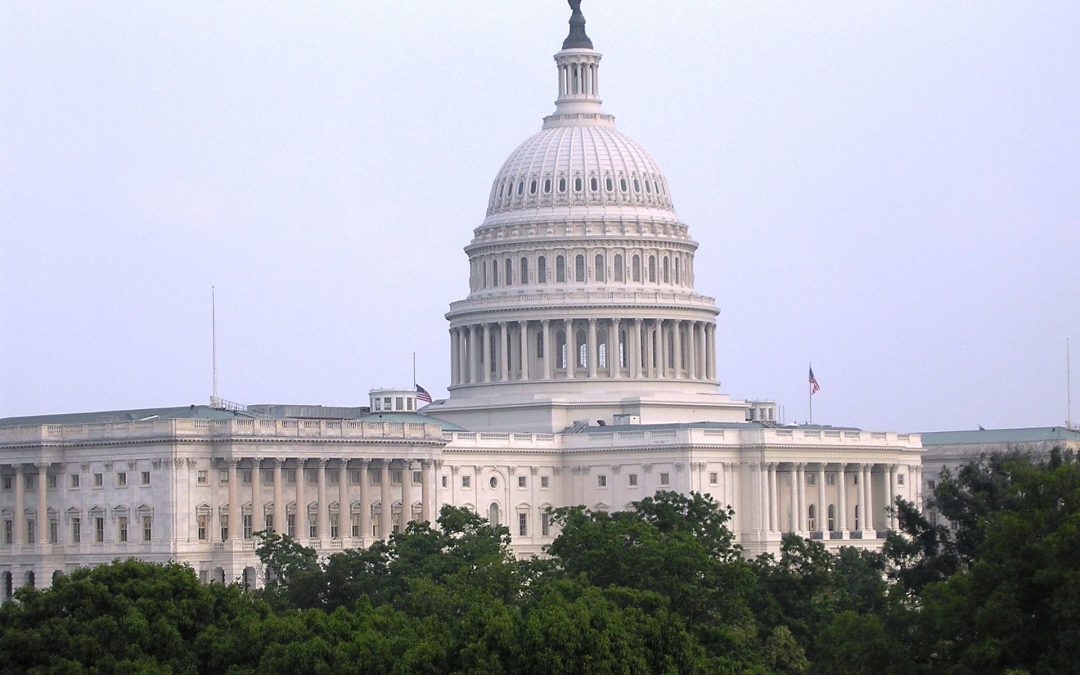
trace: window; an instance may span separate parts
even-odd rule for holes
[[[635,472],[628,475],[628,485],[631,487],[638,487],[638,476]]]
[[[854,510],[854,529],[857,530],[861,529],[859,519],[859,513],[860,509],[858,504],[856,504]]]
[[[227,512],[219,513],[219,521],[220,537],[222,541],[228,540],[229,536],[228,517]]]
[[[584,256],[579,254],[575,258],[575,281],[580,283],[586,281],[585,264],[585,260]]]
[[[285,469],[286,484],[292,485],[296,483],[296,469],[294,468],[292,469]]]
[[[204,542],[207,538],[207,534],[208,516],[204,514],[197,515],[197,539]]]
[[[617,253],[614,257],[614,281],[619,282],[624,281],[623,256]]]
[[[4,543],[8,545],[13,544],[13,521],[7,518],[4,522]],[[74,520],[77,522],[77,519]]]
[[[351,513],[351,531],[353,537],[361,537],[361,513]]]
[[[546,260],[544,256],[540,256],[537,261],[537,283],[547,283]]]
[[[538,330],[536,337],[536,349],[537,353],[536,356],[540,359],[544,358],[544,330]]]
[[[657,279],[656,256],[650,255],[648,259],[649,271],[649,282],[655,283]]]
[[[836,484],[836,473],[827,473],[826,476],[826,484],[831,486]]]
[[[561,254],[556,257],[556,283],[562,283],[566,281],[566,275],[565,258]]]
[[[603,254],[596,254],[594,262],[594,279],[601,282],[605,280],[605,267]]]
[[[710,485],[718,485],[718,472],[709,472],[709,481]]]
[[[461,482],[462,488],[467,489],[471,488],[471,476],[464,475]]]
[[[904,482],[905,477],[904,474],[897,474],[897,484],[902,487],[905,483]]]
[[[402,482],[402,470],[398,469],[390,471],[391,477],[391,485],[400,485]]]
[[[669,485],[670,481],[670,477],[669,473],[663,472],[660,475],[660,485],[665,486]]]
[[[541,532],[542,536],[549,536],[550,530],[550,515],[546,511],[541,514]]]
[[[36,534],[35,529],[36,521],[32,519],[27,519],[26,524],[26,543],[31,544],[36,543]]]
[[[4,490],[8,490],[12,489],[12,475],[4,475],[2,478],[2,487]]]
[[[492,261],[492,286],[496,288],[499,284],[499,268],[498,261]]]
[[[249,485],[252,483],[252,479],[253,473],[252,469],[243,469],[240,471],[241,477],[241,484],[245,485]]]
[[[635,254],[632,259],[632,281],[637,282],[642,282],[642,276],[641,259],[639,255]]]
[[[94,518],[95,528],[95,543],[104,543],[104,536],[105,522],[104,517],[98,517]]]
[[[565,193],[566,189],[566,181],[565,177],[560,177],[558,185],[558,189],[560,193]]]
[[[581,177],[575,177],[574,182],[574,188],[575,192],[581,192],[583,189],[583,182]]]
[[[816,509],[814,504],[810,504],[808,507],[808,529],[811,531],[817,531],[816,522]]]
[[[601,474],[597,476],[597,487],[603,488],[607,486],[607,482],[606,475]]]
[[[383,397],[383,409],[387,411],[392,411],[392,397]]]
[[[509,286],[513,284],[512,273],[512,262],[508,257],[505,261],[505,285]]]
[[[497,478],[493,476],[489,480],[489,484],[491,488],[495,488],[498,486],[498,482]]]
[[[72,529],[72,543],[81,543],[81,519],[78,517],[74,517],[71,519]],[[6,521],[9,523],[11,521]]]
[[[532,181],[531,179],[529,191],[531,195],[532,195],[536,194],[538,186],[537,180],[533,179]]]
[[[549,179],[545,179],[544,181],[544,185],[543,189],[545,194],[549,194],[551,191],[551,180]]]
[[[49,530],[48,539],[49,543],[53,544],[58,543],[58,524],[57,520],[53,519],[49,521]]]
[[[335,486],[339,484],[339,471],[328,471],[327,476],[327,481],[329,485]]]
[[[143,541],[148,542],[152,541],[152,516],[143,516],[142,520],[143,530]]]
[[[318,535],[317,528],[317,515],[309,512],[308,517],[308,524],[309,538],[315,539]]]
[[[197,475],[197,484],[204,485],[208,483],[208,472],[205,470],[198,470]]]
[[[835,522],[835,509],[834,505],[830,504],[827,509],[827,526],[829,531],[836,531]]]
[[[607,191],[610,192],[614,190],[614,184],[612,178],[608,176],[605,181],[605,186]]]
[[[102,487],[103,483],[103,474],[99,473],[93,473],[93,487]]]
[[[243,537],[246,539],[251,539],[253,534],[253,518],[252,514],[243,514],[242,518],[243,532]]]
[[[814,486],[816,485],[816,478],[815,474],[811,473],[806,473],[806,481],[807,485]]]
[[[518,532],[519,536],[527,536],[527,513],[518,513]]]
[[[56,474],[47,474],[47,485],[48,489],[55,489],[57,485],[57,478]]]
[[[118,542],[124,543],[128,541],[128,520],[127,516],[120,516],[117,521],[118,533]]]
[[[70,474],[70,487],[74,489],[79,488],[80,478],[79,474]]]
[[[141,471],[141,485],[151,485],[151,475],[150,471]]]
[[[529,271],[528,266],[528,259],[525,257],[521,257],[519,265],[519,281],[522,285],[528,283],[529,276],[528,275]]]
[[[226,469],[219,469],[219,484],[224,485],[229,484],[229,471]]]
[[[123,487],[127,485],[127,476],[126,472],[118,472],[116,476],[117,484],[119,487]]]
[[[524,476],[518,476],[517,479],[517,483],[519,488],[525,488],[526,486],[526,477]]]
[[[446,475],[442,475],[444,476],[441,476],[441,487],[443,488],[447,488],[448,486],[448,478]]]
[[[404,402],[404,397],[395,397],[395,410],[401,411],[405,409]]]
[[[590,178],[590,190],[593,192],[597,192],[599,189],[599,181],[595,176]]]
[[[543,490],[549,488],[549,476],[541,476],[540,481],[540,486]]]
[[[269,532],[274,532],[274,522],[272,513],[264,513],[264,529]]]
[[[664,256],[662,260],[662,281],[665,283],[669,283],[670,279],[669,268],[669,260],[667,256]]]
[[[313,485],[317,484],[318,480],[318,475],[315,470],[303,469],[303,474],[308,485]]]
[[[296,517],[294,513],[286,515],[287,527],[287,535],[291,537],[295,537],[296,521]]]

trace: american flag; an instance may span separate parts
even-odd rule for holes
[[[432,403],[432,397],[430,393],[420,385],[416,384],[415,386],[416,392],[416,396],[417,400],[426,402],[427,403]]]
[[[812,395],[820,390],[821,387],[816,379],[811,366],[809,370],[809,378],[810,394]]]

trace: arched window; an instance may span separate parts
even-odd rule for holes
[[[605,187],[608,192],[612,192],[614,189],[614,184],[612,179],[609,175],[605,181]]]
[[[632,280],[635,282],[641,282],[642,280],[641,255],[635,254],[632,260]]]
[[[575,259],[575,282],[581,283],[586,280],[585,267],[585,256],[578,254]]]
[[[835,508],[833,504],[829,504],[827,508],[827,526],[829,531],[836,531],[835,518]]]
[[[544,332],[542,329],[537,332],[536,337],[536,357],[541,359],[544,358]]]
[[[653,255],[649,255],[649,282],[655,283],[657,278],[657,272],[656,257]]]
[[[544,186],[543,190],[545,194],[550,194],[551,190],[551,182],[550,178],[544,180]]]
[[[639,180],[635,177],[633,180],[633,184],[634,190],[635,193],[639,193],[641,189]]]
[[[624,280],[623,255],[617,253],[614,257],[614,280],[617,282],[623,282]]]
[[[590,178],[590,189],[593,193],[599,191],[599,184],[598,180],[595,176]]]
[[[606,333],[602,333],[598,338],[598,347],[597,364],[598,368],[603,369],[607,368],[607,337]]]
[[[527,284],[529,279],[528,260],[525,256],[520,259],[520,271],[519,282],[522,284]]]
[[[482,275],[482,284],[485,289],[488,285],[488,278],[487,265],[481,261]]]
[[[493,502],[489,507],[488,512],[488,520],[492,526],[496,526],[500,525],[500,509],[497,503]]]
[[[663,283],[670,283],[669,264],[669,258],[665,255],[662,260]]]
[[[538,260],[537,277],[537,283],[547,283],[546,256],[539,256]]]
[[[537,182],[534,178],[530,183],[530,190],[529,188],[530,195],[535,195],[537,191]]]
[[[517,187],[517,195],[520,196],[523,194],[524,188],[524,180],[520,180]]]
[[[512,262],[510,258],[505,259],[505,285],[512,285],[512,276],[513,278],[512,269]]]
[[[595,256],[594,267],[594,279],[599,282],[605,281],[605,271],[604,258],[602,254],[598,254]]]
[[[567,356],[566,331],[558,331],[556,334],[556,348],[558,352],[558,368],[565,369],[567,366]]]
[[[558,189],[560,193],[566,193],[566,181],[565,177],[559,177]]]
[[[651,189],[651,183],[647,178],[644,182],[644,185],[646,193],[651,194],[652,190]]]
[[[499,266],[498,261],[492,261],[492,286],[496,288],[499,284]]]
[[[556,282],[563,283],[566,281],[566,269],[564,256],[558,255],[556,259]]]
[[[618,360],[620,368],[627,368],[626,351],[625,347],[627,343],[627,336],[626,331],[620,331],[618,337],[619,340],[618,345]]]
[[[817,531],[816,522],[816,509],[814,504],[810,504],[808,507],[808,529],[811,531]]]
[[[676,257],[674,266],[675,274],[675,281],[676,285],[681,284],[681,257]]]
[[[628,189],[627,181],[625,177],[620,177],[620,188],[622,192],[626,192]]]
[[[581,192],[583,189],[583,179],[579,176],[574,178],[574,192]]]
[[[586,368],[588,364],[587,361],[587,346],[585,332],[582,330],[578,330],[575,337],[578,355],[577,358],[577,365],[581,368]]]

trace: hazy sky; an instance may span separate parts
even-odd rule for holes
[[[217,287],[219,394],[242,403],[284,402],[362,405],[373,386],[409,385],[414,350],[421,384],[443,397],[449,376],[448,303],[467,294],[468,267],[463,249],[484,216],[491,181],[505,158],[553,109],[557,80],[552,57],[566,34],[569,11],[563,0],[343,2],[8,2],[0,12],[0,416],[207,402],[210,391],[210,286]],[[789,421],[806,419],[807,365],[811,360],[823,390],[814,397],[814,421],[902,431],[1061,424],[1066,416],[1065,339],[1072,336],[1075,373],[1080,369],[1080,2],[658,2],[654,0],[585,0],[588,32],[602,54],[601,95],[620,128],[648,148],[667,175],[678,213],[698,242],[696,289],[718,299],[718,373],[726,394],[778,400]],[[1080,375],[1076,377],[1073,407],[1080,412]]]

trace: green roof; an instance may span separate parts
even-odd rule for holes
[[[193,405],[185,406],[153,408],[56,414],[0,418],[0,426],[63,424],[117,423],[153,419],[208,419],[215,420],[222,419],[249,418],[249,415],[213,408],[207,405]]]
[[[445,431],[466,431],[462,426],[427,415],[421,414],[414,412],[387,412],[373,412],[357,419],[361,421],[371,422],[382,421],[404,423],[437,424]]]
[[[975,444],[1011,444],[1034,443],[1070,440],[1080,442],[1080,430],[1071,430],[1062,426],[1052,427],[1018,428],[1008,429],[984,429],[934,432],[925,432],[921,434],[923,446]]]

